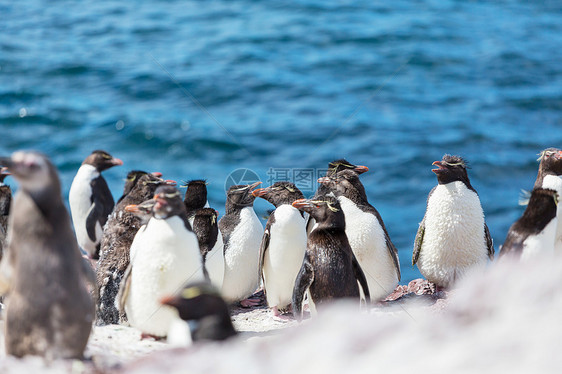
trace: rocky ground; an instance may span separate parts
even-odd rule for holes
[[[107,373],[178,373],[281,374],[307,372],[340,373],[402,373],[406,372],[459,373],[497,373],[560,372],[559,343],[562,332],[559,316],[562,309],[562,285],[561,256],[551,256],[523,263],[501,261],[491,264],[485,271],[467,275],[450,293],[434,293],[430,284],[417,280],[399,287],[387,301],[360,312],[355,303],[335,303],[315,318],[310,318],[299,324],[295,321],[281,322],[272,318],[264,307],[249,309],[233,308],[232,313],[235,326],[241,335],[222,343],[204,343],[185,348],[174,348],[165,343],[140,339],[140,333],[132,328],[120,326],[95,327],[86,352],[90,360],[46,363],[38,358],[17,359],[5,356],[0,359],[0,370],[4,373],[38,372]]]

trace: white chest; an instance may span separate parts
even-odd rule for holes
[[[93,179],[97,178],[100,174],[93,165],[84,164],[79,169],[72,183],[69,193],[69,203],[74,220],[75,215],[79,216],[85,221],[86,215],[91,205],[91,194],[92,192],[90,184]]]
[[[543,188],[555,190],[558,194],[559,199],[562,200],[562,176],[548,175],[544,177],[542,186]],[[558,220],[557,227],[555,237],[555,242],[554,246],[556,251],[562,251],[562,220]],[[556,211],[557,218],[562,216],[562,204],[559,203]]]
[[[484,233],[484,214],[477,194],[469,189],[461,182],[454,182],[444,185],[438,185],[429,199],[425,219],[425,231],[418,266],[423,275],[431,281],[445,285],[462,275],[468,268],[477,264],[485,264],[487,260],[487,248]]]
[[[185,283],[203,280],[202,260],[199,250],[197,239],[194,233],[186,230],[183,221],[178,217],[174,217],[164,220],[151,218],[145,228],[138,232],[131,247],[131,283],[129,296],[126,303],[126,311],[131,325],[145,332],[161,336],[165,335],[175,314],[170,308],[161,306],[158,300],[163,296],[177,293]]]
[[[346,227],[345,231],[354,254],[366,276],[372,300],[381,300],[393,291],[398,282],[398,273],[386,242],[386,236],[381,224],[375,215],[367,212],[362,211],[359,207],[346,197],[341,196],[338,199],[345,215]]]
[[[230,236],[224,256],[224,260],[225,270],[222,291],[224,298],[229,302],[242,300],[252,294],[259,284],[258,272],[259,256],[259,250],[263,233],[263,227],[252,207],[244,207],[240,213],[240,221]]]
[[[301,267],[306,249],[307,236],[306,233],[306,222],[298,210],[290,205],[282,205],[276,209],[274,213],[275,221],[270,228],[270,239],[269,246],[264,255],[263,271],[267,298],[269,306],[276,306],[283,307],[290,304],[293,292],[295,280]]]
[[[547,224],[547,226],[537,235],[529,236],[524,242],[521,256],[521,260],[532,258],[548,253],[553,254],[555,235],[556,237],[557,223],[557,219],[555,218]]]

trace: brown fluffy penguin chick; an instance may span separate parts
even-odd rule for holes
[[[81,358],[89,337],[94,316],[94,303],[87,289],[86,280],[93,281],[93,275],[82,257],[74,234],[71,227],[70,218],[61,198],[61,188],[56,169],[44,155],[34,152],[14,152],[11,158],[0,158],[0,164],[7,166],[19,185],[12,207],[9,226],[9,243],[2,265],[2,285],[8,289],[5,322],[5,338],[6,352],[13,356],[38,355],[48,359],[67,358]]]

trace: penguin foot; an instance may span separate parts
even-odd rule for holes
[[[165,337],[158,336],[146,333],[141,333],[141,340],[152,339],[156,341],[161,341],[165,339]]]
[[[281,312],[276,305],[271,310],[272,318],[277,321],[284,322],[290,321],[294,319],[291,306],[288,308],[289,310],[285,312]]]
[[[249,298],[241,301],[240,300],[240,305],[245,308],[249,308],[259,306],[261,303],[261,299]]]

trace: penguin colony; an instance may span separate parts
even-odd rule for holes
[[[274,318],[289,318],[291,312],[300,321],[307,300],[311,314],[335,298],[355,299],[358,304],[382,301],[394,290],[401,277],[398,253],[379,213],[369,202],[359,175],[369,170],[342,159],[331,162],[326,176],[318,179],[319,187],[313,198],[307,200],[292,182],[280,182],[257,190],[259,183],[231,186],[226,194],[225,215],[219,219],[217,211],[209,207],[205,180],[194,180],[186,183],[187,191],[183,199],[174,181],[162,179],[162,173],[132,170],[127,175],[123,192],[116,205],[101,172],[124,162],[99,149],[87,157],[78,170],[69,192],[70,216],[64,206],[57,170],[44,154],[21,150],[0,160],[0,295],[4,297],[5,344],[7,353],[15,356],[36,355],[49,359],[82,357],[94,321],[98,324],[128,324],[140,330],[144,336],[160,338],[173,334],[173,324],[189,322],[190,340],[223,340],[236,335],[229,313],[228,304],[239,303],[243,306],[259,305],[260,300],[251,296],[263,285],[266,299]],[[494,248],[477,192],[469,181],[467,161],[458,156],[446,155],[434,162],[437,185],[429,192],[426,211],[415,236],[412,261],[424,276],[439,289],[447,289],[473,269],[485,266],[494,256]],[[558,221],[559,199],[562,189],[562,150],[551,148],[541,151],[538,175],[525,212],[510,228],[499,258],[529,258],[554,252],[562,247],[562,221]],[[260,197],[275,206],[264,229],[253,208],[254,199]],[[9,188],[2,181],[11,174],[20,187],[13,199]]]

